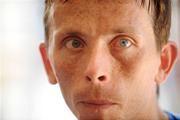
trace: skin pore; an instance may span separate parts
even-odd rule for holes
[[[43,42],[40,46],[42,56],[49,79],[52,84],[59,84],[66,103],[79,120],[147,120],[168,120],[167,116],[159,109],[156,96],[156,85],[160,84],[165,80],[171,69],[176,57],[177,53],[175,44],[169,43],[163,47],[162,51],[158,51],[156,47],[156,43],[152,25],[152,19],[147,10],[138,6],[134,0],[114,0],[113,2],[110,0],[92,0],[88,1],[84,0],[70,0],[63,4],[59,2],[55,3],[53,7],[51,19],[51,35],[47,46]]]

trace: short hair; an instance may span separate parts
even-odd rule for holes
[[[149,12],[151,11],[154,32],[157,48],[159,50],[163,49],[162,48],[168,41],[170,33],[171,21],[171,0],[134,0],[139,3],[140,3],[140,5],[144,7],[148,5],[148,7],[147,7]],[[54,0],[45,0],[45,4],[44,19],[45,38],[47,43],[48,43],[50,34],[50,18],[51,8],[53,4]],[[67,0],[62,0],[62,2],[65,2],[69,0]]]

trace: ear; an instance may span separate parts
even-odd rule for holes
[[[160,65],[158,73],[156,77],[156,82],[158,85],[162,83],[164,80],[165,82],[165,80],[169,74],[176,60],[178,52],[177,54],[177,47],[175,43],[173,42],[168,42],[162,49],[160,56]]]
[[[44,65],[45,69],[49,79],[49,82],[52,84],[56,84],[57,82],[56,78],[53,71],[49,60],[48,55],[46,49],[47,51],[46,47],[47,48],[45,44],[46,43],[41,43],[39,47],[39,48],[41,55]]]

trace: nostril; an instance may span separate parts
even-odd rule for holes
[[[106,79],[105,76],[101,76],[97,78],[101,81],[104,81]]]
[[[106,80],[106,76],[100,76],[96,78],[91,77],[87,76],[86,75],[86,80],[91,81],[98,81],[96,82],[101,81],[105,81]]]
[[[89,81],[91,81],[91,78],[87,76],[86,79]]]

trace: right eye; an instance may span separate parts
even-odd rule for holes
[[[131,46],[133,44],[127,39],[121,39],[118,41],[119,43],[118,42],[119,46],[123,47],[127,47],[126,48]]]
[[[69,40],[65,43],[67,44],[65,44],[68,49],[74,49],[74,50],[83,48],[84,47],[82,41],[80,39],[76,38],[69,38]]]

